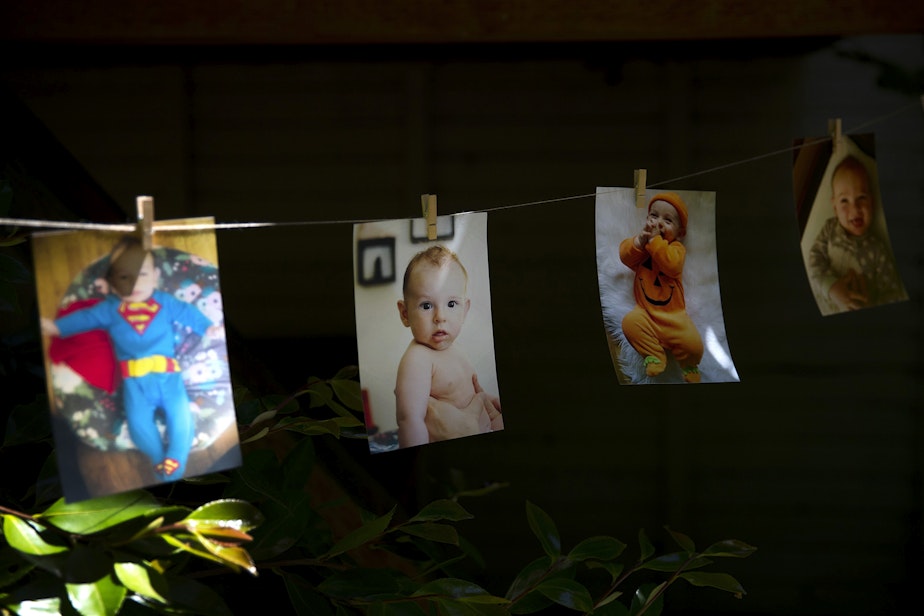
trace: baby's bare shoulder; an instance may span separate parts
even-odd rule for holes
[[[418,367],[424,364],[434,364],[439,354],[439,353],[425,346],[412,341],[405,351],[400,362],[401,365],[410,365]]]

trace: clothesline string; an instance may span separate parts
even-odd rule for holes
[[[376,219],[357,219],[313,221],[263,222],[242,222],[177,225],[158,224],[155,228],[155,232],[213,230],[233,230],[276,227],[369,223],[384,220],[376,217]],[[96,230],[116,232],[134,232],[138,227],[132,223],[111,224],[8,218],[0,217],[0,225],[71,230]],[[713,167],[707,169],[646,185],[646,188],[654,188],[701,176],[794,151],[810,144],[803,143]],[[543,205],[593,197],[610,191],[596,191],[588,193],[478,209],[470,212],[490,212]],[[860,124],[843,133],[851,133],[880,123],[924,103],[922,99],[922,103],[916,102]],[[812,140],[812,144],[832,140],[830,136]]]

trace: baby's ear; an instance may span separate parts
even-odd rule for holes
[[[469,312],[471,302],[469,298],[466,298],[465,301],[465,315],[467,315],[468,310]]]
[[[407,309],[406,304],[403,299],[397,301],[397,305],[400,319],[405,327],[409,327],[409,322],[407,314]]]

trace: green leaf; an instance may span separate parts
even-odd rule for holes
[[[664,527],[671,535],[675,541],[683,551],[691,552],[695,552],[696,550],[694,542],[686,535],[682,533],[674,531],[668,527]]]
[[[740,599],[746,592],[739,582],[733,576],[723,573],[695,572],[684,572],[679,576],[692,584],[699,587],[711,587],[731,593]]]
[[[606,597],[604,600],[600,601],[592,612],[593,616],[629,616],[629,609],[623,604],[615,600],[615,599],[622,594],[617,592]]]
[[[151,510],[136,518],[130,519],[104,531],[106,541],[110,544],[117,544],[128,543],[149,536],[162,526],[171,524],[181,521],[190,511],[186,508],[174,506],[175,507],[163,507]]]
[[[529,614],[543,611],[554,605],[554,602],[546,597],[542,593],[535,591],[531,591],[510,605],[508,609],[510,614]]]
[[[126,594],[126,588],[115,582],[109,574],[94,583],[74,584],[66,584],[68,598],[72,606],[83,616],[113,616],[118,613]]]
[[[615,582],[624,569],[624,564],[620,563],[597,561],[589,561],[584,564],[590,569],[601,568],[608,572],[612,582]]]
[[[68,548],[64,545],[49,542],[46,538],[51,539],[46,530],[37,530],[41,526],[13,515],[3,514],[3,533],[9,545],[22,553],[39,556],[47,556],[66,552]],[[61,539],[56,537],[53,539]]]
[[[259,510],[248,502],[236,499],[223,499],[210,502],[197,508],[183,520],[185,524],[202,532],[209,527],[224,528],[229,528],[239,531],[245,532],[260,525],[264,519]]]
[[[247,551],[243,548],[235,546],[223,545],[206,537],[199,533],[194,533],[194,535],[201,545],[210,553],[219,559],[221,563],[234,569],[241,568],[247,571],[253,575],[257,575],[257,569],[252,559]]]
[[[640,561],[645,561],[653,555],[655,551],[654,547],[648,538],[644,530],[645,529],[639,529],[638,538],[640,549]]]
[[[133,592],[150,599],[163,603],[168,602],[161,594],[167,587],[165,579],[161,573],[147,564],[132,562],[117,562],[114,566],[114,572],[121,584]]]
[[[74,614],[73,608],[66,607],[62,606],[62,599],[59,597],[46,597],[44,598],[22,600],[14,600],[9,603],[4,603],[2,607],[9,608],[18,616],[61,616],[64,614]]]
[[[326,403],[327,408],[333,411],[338,415],[343,418],[349,419],[352,422],[354,422],[358,425],[366,425],[357,419],[357,412],[349,410],[346,407],[332,399]]]
[[[162,506],[153,496],[143,491],[134,491],[73,503],[66,503],[62,498],[37,517],[60,529],[77,534],[89,534],[110,528],[133,518],[153,513]]]
[[[330,385],[337,397],[349,408],[356,411],[360,411],[364,408],[361,396],[360,384],[354,380],[336,379],[331,379]]]
[[[273,411],[279,414],[287,414],[299,411],[300,406],[296,396],[278,395],[273,394],[261,397],[258,401],[259,405],[259,409],[248,408],[251,412],[252,416],[246,423],[253,424],[255,419],[267,411]]]
[[[737,540],[725,540],[713,544],[706,549],[703,553],[704,556],[745,558],[756,552],[757,548]]]
[[[630,616],[635,616],[644,610],[645,616],[659,616],[663,608],[663,593],[660,591],[666,586],[666,582],[657,585],[651,584],[643,584],[636,592],[629,610]]]
[[[459,537],[456,529],[452,526],[444,524],[430,523],[421,523],[419,524],[406,524],[401,526],[400,529],[404,533],[432,541],[459,546]]]
[[[277,572],[283,577],[290,603],[297,616],[333,616],[334,612],[326,598],[309,584],[305,579],[293,574],[281,570]]]
[[[598,536],[588,538],[582,541],[569,552],[568,559],[575,562],[581,562],[590,559],[604,561],[609,561],[618,558],[626,546],[624,543],[614,538],[606,536]]]
[[[434,521],[444,520],[455,521],[459,521],[474,518],[471,514],[456,502],[448,499],[440,499],[432,502],[428,504],[416,515],[410,520],[411,522]]]
[[[331,389],[325,382],[318,380],[310,380],[306,388],[299,392],[300,394],[309,393],[309,408],[316,408],[329,405],[333,400],[333,393]]]
[[[561,578],[557,578],[544,581],[537,586],[536,590],[549,599],[560,605],[576,610],[586,612],[591,610],[593,606],[593,602],[589,592],[583,585],[573,580]]]
[[[173,546],[179,550],[201,558],[221,564],[225,564],[223,560],[218,556],[213,554],[194,537],[195,542],[188,540],[183,540],[175,536],[167,534],[160,534],[160,538],[167,543]],[[231,568],[237,570],[233,566]]]
[[[319,558],[325,559],[333,557],[366,544],[380,537],[386,530],[390,522],[395,511],[394,507],[390,512],[367,523],[348,534],[340,540],[324,555]]]
[[[256,441],[261,439],[271,432],[269,427],[265,427],[260,430],[254,434],[240,441],[241,445]]]
[[[466,489],[461,489],[454,493],[457,498],[465,497],[477,497],[484,496],[499,490],[509,487],[509,483],[501,482],[493,482],[478,488]]]
[[[334,376],[331,380],[345,380],[347,379],[352,380],[357,378],[359,373],[358,366],[352,365],[348,365],[340,369]]]
[[[708,560],[698,557],[699,563],[692,553],[684,552],[675,552],[666,554],[650,560],[640,565],[640,569],[645,569],[664,572],[673,572],[692,565],[699,566],[710,564]]]
[[[549,556],[556,559],[561,553],[561,543],[557,528],[554,522],[542,509],[528,501],[526,503],[528,524],[530,528],[539,540],[544,552]]]
[[[0,588],[6,587],[16,582],[21,579],[33,569],[34,565],[28,562],[15,550],[7,546],[0,546]]]
[[[552,571],[554,561],[549,557],[543,556],[526,565],[519,573],[512,583],[505,595],[506,599],[516,600],[526,593],[536,582]]]
[[[250,422],[250,426],[256,425],[262,422],[268,421],[273,418],[278,414],[278,411],[274,410],[263,411],[265,412],[261,413]]]
[[[306,417],[287,417],[278,422],[275,427],[279,429],[283,429],[310,436],[316,436],[329,434],[339,438],[341,430],[340,418],[335,418],[322,420],[318,420]]]
[[[424,597],[433,595],[451,598],[477,604],[505,604],[510,602],[506,599],[494,596],[481,587],[469,581],[453,578],[443,578],[425,584],[412,594],[413,597]]]

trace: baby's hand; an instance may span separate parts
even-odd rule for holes
[[[647,220],[641,232],[635,237],[635,244],[637,248],[642,248],[650,241],[652,237],[659,234],[659,231],[656,225],[649,220]]]
[[[868,302],[868,295],[866,281],[865,277],[852,269],[835,282],[829,290],[829,298],[842,310],[854,310],[864,308]]]
[[[40,318],[40,326],[42,334],[48,336],[56,336],[60,335],[60,332],[54,321],[45,317]]]

